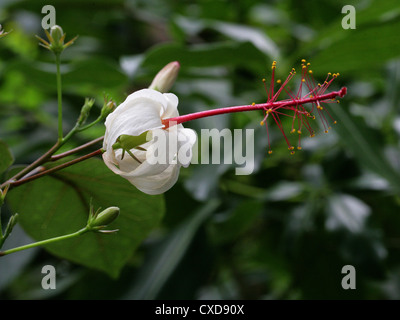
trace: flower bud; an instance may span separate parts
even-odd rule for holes
[[[114,101],[110,100],[105,100],[104,104],[101,110],[101,114],[100,115],[101,119],[105,119],[109,114],[113,112],[116,108],[117,107]]]
[[[4,233],[4,237],[7,238],[11,233],[14,227],[17,223],[18,219],[18,215],[17,213],[13,215],[12,215],[9,220]]]
[[[64,44],[64,42],[66,35],[63,31],[61,27],[57,25],[52,26],[49,33],[46,29],[45,32],[47,37],[49,41],[47,41],[37,36],[36,36],[40,41],[40,45],[53,52],[56,54],[60,54],[63,50],[72,45],[77,38],[77,37],[74,38],[68,42]]]
[[[174,84],[179,72],[180,66],[179,62],[177,61],[176,61],[168,63],[164,68],[160,70],[153,80],[149,88],[150,89],[156,90],[162,93],[170,92],[169,91],[173,85]]]
[[[97,214],[89,221],[88,226],[92,229],[98,229],[102,227],[106,226],[110,224],[119,216],[120,210],[118,207],[110,207]]]
[[[61,38],[65,37],[63,31],[61,27],[57,25],[54,25],[50,30],[50,34],[54,42],[54,43],[58,43],[63,42],[63,39]]]
[[[94,104],[95,100],[86,98],[79,117],[77,121],[78,126],[82,126],[86,121],[89,115],[91,109]]]

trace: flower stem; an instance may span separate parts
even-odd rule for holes
[[[61,82],[60,61],[60,53],[55,53],[56,66],[57,70],[56,73],[57,85],[57,89],[58,109],[58,140],[60,143],[63,139],[62,110],[62,86]]]
[[[61,144],[58,140],[57,143],[52,147],[44,154],[39,158],[32,163],[31,164],[20,171],[15,175],[2,184],[1,183],[0,188],[2,188],[8,185],[13,183],[13,182],[27,174],[32,170],[44,163],[48,161],[49,158],[50,160],[51,155],[55,153],[59,148]]]
[[[277,109],[275,108],[294,106],[309,103],[323,102],[326,100],[334,99],[336,96],[343,97],[347,91],[346,87],[342,87],[339,91],[334,91],[327,94],[320,95],[307,98],[297,99],[292,99],[277,101],[273,101],[260,104],[245,105],[222,108],[202,111],[194,113],[171,118],[163,120],[163,124],[166,126],[165,129],[171,125],[169,124],[174,125],[201,118],[223,114],[230,113],[249,111],[258,110]]]
[[[104,137],[102,136],[86,143],[73,149],[67,151],[63,153],[51,156],[50,160],[52,161],[56,161],[67,156],[74,154],[81,151],[102,141]]]
[[[81,229],[76,232],[69,234],[52,238],[36,242],[18,247],[11,249],[3,251],[0,251],[0,257],[3,256],[20,251],[40,246],[45,245],[59,241],[68,239],[79,236],[89,231],[88,227],[84,227],[86,228]]]
[[[83,156],[70,161],[57,166],[41,172],[36,174],[32,176],[29,176],[23,179],[16,181],[9,182],[10,186],[13,187],[18,186],[46,175],[58,171],[67,167],[75,164],[90,158],[103,153],[103,149],[98,149],[98,150]]]

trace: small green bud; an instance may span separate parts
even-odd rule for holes
[[[65,37],[65,35],[61,27],[57,25],[54,25],[50,30],[50,34],[52,38],[54,43],[56,44],[63,43],[63,41]]]
[[[96,212],[93,216],[89,217],[88,227],[93,230],[98,230],[110,224],[119,216],[120,210],[118,207],[110,207],[97,214]]]
[[[100,115],[101,119],[104,119],[111,113],[116,109],[117,105],[111,99],[109,100],[105,99],[104,105],[103,106],[101,110],[101,114]]]
[[[150,89],[156,90],[163,93],[169,92],[173,85],[174,84],[179,72],[180,66],[179,62],[177,61],[176,61],[168,63],[164,68],[160,70],[153,80],[149,88]]]
[[[5,238],[7,238],[11,233],[18,220],[18,215],[17,213],[13,215],[12,215],[9,220],[5,230],[4,237]]]
[[[56,54],[59,54],[68,47],[73,44],[77,37],[74,38],[68,42],[64,44],[64,42],[66,35],[63,31],[61,27],[57,25],[52,26],[49,33],[46,29],[45,31],[48,41],[47,41],[43,39],[38,36],[36,36],[40,41],[40,45],[53,52]]]
[[[79,117],[77,121],[78,126],[82,126],[86,121],[89,115],[90,111],[94,104],[95,100],[93,99],[86,98]]]
[[[9,188],[9,185],[6,185],[4,189],[5,190],[0,189],[0,208],[3,205],[5,198]]]

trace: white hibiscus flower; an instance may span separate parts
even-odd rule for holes
[[[177,108],[179,99],[173,93],[164,93],[151,89],[143,89],[133,93],[107,117],[105,122],[106,130],[103,143],[103,159],[106,165],[115,173],[126,179],[144,193],[155,195],[162,193],[170,189],[178,179],[180,167],[189,165],[192,155],[192,148],[196,141],[197,136],[193,130],[184,128],[181,124],[170,126],[165,130],[162,120],[179,116]]]

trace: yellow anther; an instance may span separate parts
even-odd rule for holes
[[[287,149],[292,150],[294,150],[294,148],[295,147],[291,146]]]
[[[250,105],[254,106],[255,104],[255,102],[254,102]]]
[[[318,87],[321,87],[321,85],[322,84],[318,83]]]
[[[310,66],[310,63],[307,63],[307,66]]]
[[[310,133],[310,138],[316,137],[315,136],[315,134],[313,132],[311,135]]]
[[[261,121],[260,124],[262,127],[264,125],[264,121]]]
[[[298,146],[297,149],[300,150],[303,148],[300,146]]]
[[[273,152],[274,151],[270,150],[269,149],[268,154],[272,154]]]
[[[304,63],[307,61],[304,59],[302,59],[301,62]]]
[[[304,78],[300,81],[305,82],[305,79]]]
[[[309,70],[309,73],[312,74],[313,73],[312,70]]]
[[[295,133],[296,131],[297,130],[293,129],[289,132],[291,133]]]
[[[276,82],[277,84],[281,84],[281,80],[279,78]]]
[[[336,119],[333,123],[333,124],[337,124],[337,123]]]
[[[304,65],[303,64],[302,69],[306,69],[306,66]]]
[[[291,151],[290,154],[293,155],[295,154],[295,151]]]
[[[311,119],[312,117],[312,120],[315,120],[316,119],[315,115],[312,115]]]
[[[331,72],[330,73],[329,71],[328,76],[331,76]]]
[[[302,134],[301,130],[298,130],[297,132],[298,134]]]
[[[328,133],[328,130],[323,131],[326,133]]]
[[[266,79],[264,78],[261,80],[264,82],[266,82]]]
[[[311,98],[313,98],[313,95],[308,96]]]

